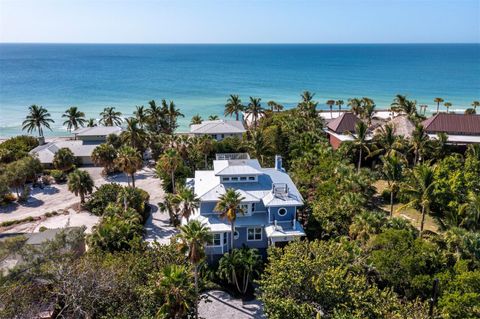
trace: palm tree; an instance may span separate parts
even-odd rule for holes
[[[147,115],[148,130],[155,132],[153,133],[160,133],[161,129],[165,127],[167,124],[165,117],[165,112],[161,107],[156,104],[155,100],[148,101],[149,107],[145,112]]]
[[[460,226],[471,231],[480,231],[480,196],[477,192],[470,191],[467,197],[467,202],[459,207],[459,214],[462,218]]]
[[[258,121],[261,116],[265,115],[264,109],[261,105],[261,98],[258,98],[250,97],[250,101],[248,105],[246,110],[247,112],[252,118],[254,125],[255,130],[257,127]]]
[[[191,303],[193,302],[192,293],[191,274],[186,266],[171,264],[173,265],[168,265],[161,270],[161,274],[158,283],[158,292],[160,296],[162,296],[163,303],[155,317],[162,318],[174,319],[179,318],[186,318],[191,308]]]
[[[284,108],[284,106],[272,100],[270,101],[268,101],[267,104],[271,109],[272,112],[279,112],[283,110]]]
[[[74,167],[76,160],[76,159],[72,151],[68,148],[60,148],[55,154],[53,159],[53,163],[54,167],[65,172],[70,170]]]
[[[200,205],[200,200],[195,194],[192,188],[185,187],[181,187],[181,188],[177,190],[177,194],[176,194],[178,201],[182,214],[182,215],[186,220],[188,224],[189,218]]]
[[[159,203],[158,204],[159,209],[164,212],[167,211],[169,215],[170,220],[170,224],[174,226],[175,227],[179,226],[181,223],[181,216],[179,204],[177,195],[172,193],[166,193],[164,201]]]
[[[373,146],[374,150],[369,153],[369,157],[372,157],[383,154],[383,155],[388,156],[393,153],[397,153],[402,147],[402,140],[395,135],[395,129],[393,124],[386,124],[380,128],[380,132],[373,137],[375,142]]]
[[[29,133],[35,130],[39,131],[38,132],[40,137],[43,137],[43,126],[51,130],[50,123],[55,123],[50,117],[50,113],[46,109],[41,106],[31,105],[29,108],[29,113],[26,117],[22,124],[22,130],[27,129],[28,134]]]
[[[363,112],[361,115],[363,119],[367,121],[367,125],[370,126],[372,122],[373,116],[374,118],[376,105],[371,99],[364,97],[362,100],[363,108]]]
[[[333,106],[334,104],[335,106],[335,100],[327,100],[326,105],[328,105],[329,106],[331,118],[333,118],[333,112],[332,114]]]
[[[447,111],[447,113],[449,113],[449,109],[452,105],[453,104],[449,102],[445,102],[444,105],[446,107]]]
[[[414,154],[414,165],[416,165],[419,160],[421,155],[425,149],[429,140],[429,136],[428,135],[425,131],[423,125],[419,124],[418,123],[415,127],[414,131],[412,133],[411,143],[412,145],[411,150],[413,150]]]
[[[142,129],[144,128],[146,123],[147,123],[148,117],[147,113],[144,107],[145,106],[136,106],[136,110],[133,113],[138,122],[138,124]]]
[[[264,163],[264,156],[267,155],[270,150],[270,146],[268,142],[269,141],[265,139],[263,132],[259,130],[252,132],[250,137],[245,143],[245,145],[249,152],[253,157],[258,159],[263,166]]]
[[[251,281],[252,277],[258,274],[261,263],[261,258],[258,253],[257,249],[244,247],[240,249],[235,249],[230,252],[225,254],[219,261],[219,265],[217,273],[220,278],[227,280],[230,284],[234,284],[241,294],[245,294]]]
[[[313,96],[314,98],[315,94],[308,91],[304,91],[301,95],[301,101],[297,106],[299,110],[301,115],[311,118],[317,117],[317,113],[316,108],[318,104],[317,102],[313,101]]]
[[[201,137],[197,139],[197,142],[196,147],[197,145],[199,151],[203,154],[204,158],[204,164],[205,170],[208,166],[208,155],[212,152],[214,148],[213,141],[212,137],[208,135],[202,135]]]
[[[224,116],[233,116],[234,113],[236,117],[237,122],[239,119],[239,113],[243,111],[245,108],[242,104],[239,95],[230,95],[225,106]]]
[[[437,103],[437,107],[436,114],[440,113],[439,112],[439,107],[440,103],[443,103],[444,101],[445,100],[439,97],[436,97],[434,100],[435,103]]]
[[[406,96],[402,95],[396,95],[395,99],[394,97],[394,101],[391,105],[391,108],[393,112],[403,113],[409,116],[414,116],[417,114],[416,105],[416,101],[412,101],[407,99]]]
[[[208,118],[209,121],[219,120],[219,116],[217,115],[210,115]]]
[[[426,109],[428,108],[428,105],[426,104],[421,104],[419,107],[421,111],[423,108],[423,115],[427,114],[426,113]]]
[[[195,292],[195,318],[198,318],[198,297],[199,293],[198,288],[198,265],[205,255],[205,245],[213,240],[209,228],[196,220],[193,220],[180,227],[180,233],[178,238],[180,239],[180,247],[187,255],[190,262],[193,266],[194,270]]]
[[[193,116],[191,120],[190,125],[192,125],[201,124],[202,122],[202,117],[198,114],[197,114]]]
[[[390,217],[394,216],[393,215],[393,203],[394,197],[399,188],[399,184],[402,178],[403,174],[403,164],[401,159],[393,152],[390,156],[382,157],[383,167],[383,173],[387,181],[390,193]]]
[[[173,192],[175,193],[175,173],[180,164],[182,160],[178,153],[175,149],[168,149],[159,159],[157,163],[157,169],[161,170],[167,173],[171,178],[171,183]]]
[[[106,175],[112,171],[113,171],[115,164],[115,160],[117,156],[117,152],[114,146],[106,143],[102,143],[95,148],[92,153],[92,160],[94,164],[100,166],[104,167],[102,174]]]
[[[478,106],[479,108],[480,104],[480,101],[473,101],[471,105],[473,108],[475,112],[476,115],[476,110]]]
[[[146,134],[144,130],[139,126],[139,121],[135,118],[127,118],[126,121],[126,130],[121,133],[120,137],[122,142],[142,152],[143,152],[145,145],[146,138]]]
[[[355,133],[349,133],[353,138],[353,144],[359,151],[359,155],[357,168],[357,172],[360,172],[363,150],[366,150],[368,153],[368,143],[367,139],[368,135],[368,128],[366,124],[362,121],[359,121],[355,126]]]
[[[96,121],[94,118],[91,118],[87,120],[86,125],[88,127],[95,127],[97,126]]]
[[[341,111],[342,105],[344,105],[344,101],[342,100],[337,100],[335,103],[336,106],[338,106],[339,116]]]
[[[73,192],[76,196],[80,196],[80,203],[83,205],[85,202],[85,195],[92,193],[94,185],[94,183],[88,172],[81,170],[77,169],[68,175],[68,191]]]
[[[132,147],[128,146],[123,146],[119,149],[117,157],[114,162],[117,167],[123,172],[127,175],[127,179],[128,185],[130,185],[129,174],[131,178],[133,188],[135,188],[135,180],[134,175],[136,171],[142,168],[142,158],[139,151]]]
[[[385,222],[385,217],[383,213],[375,212],[364,211],[356,215],[355,215],[349,227],[349,234],[351,238],[359,241],[363,244],[365,244],[371,236],[377,234],[380,230],[382,226]]]
[[[348,100],[348,105],[353,113],[358,116],[362,115],[364,113],[362,99],[358,98],[352,98]]]
[[[245,214],[244,210],[240,207],[241,201],[245,199],[241,194],[234,189],[229,187],[224,194],[220,195],[219,200],[215,206],[214,211],[219,212],[221,218],[226,218],[231,225],[231,242],[230,249],[234,249],[234,240],[235,222],[238,214]]]
[[[122,121],[121,117],[122,113],[118,111],[115,111],[115,107],[106,107],[100,114],[101,118],[100,123],[106,126],[117,126],[121,125]]]
[[[184,117],[184,114],[182,114],[173,101],[169,101],[168,105],[165,99],[163,99],[162,102],[162,110],[165,115],[167,123],[167,132],[165,132],[172,135],[178,126],[177,121],[178,117]]]
[[[410,202],[400,208],[401,209],[405,207],[421,207],[421,216],[420,237],[422,237],[424,228],[425,216],[430,213],[430,209],[434,194],[434,190],[436,183],[434,176],[434,168],[426,163],[424,163],[417,165],[413,168],[412,175],[407,184],[404,184],[402,191],[411,198]]]
[[[64,127],[66,125],[69,132],[71,132],[73,127],[74,130],[77,130],[79,126],[83,127],[86,121],[85,119],[85,115],[84,113],[79,111],[77,107],[73,106],[68,109],[65,112],[62,116],[62,117],[68,119],[63,123]]]

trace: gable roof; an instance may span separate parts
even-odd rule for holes
[[[480,115],[466,114],[439,113],[422,122],[426,132],[429,133],[435,133],[444,132],[448,134],[467,135],[480,135]]]
[[[67,141],[56,141],[41,145],[38,146],[29,152],[30,154],[38,156],[38,158],[42,164],[48,164],[52,163],[55,155],[59,149],[63,148],[67,148],[71,150],[75,157],[90,157],[93,151],[99,144],[93,143],[84,143],[80,140],[69,140]]]
[[[200,124],[194,124],[190,126],[190,133],[195,134],[230,134],[234,133],[241,134],[246,131],[242,122],[243,121],[223,120],[215,120],[211,121],[204,121]]]
[[[244,160],[215,160],[213,164],[214,164],[214,169],[215,175],[220,176],[243,175],[258,175],[262,174],[260,165],[257,159],[248,159]]]
[[[332,131],[341,134],[347,131],[352,133],[355,132],[355,126],[360,120],[357,116],[350,112],[346,112],[341,115],[328,123],[327,128]]]

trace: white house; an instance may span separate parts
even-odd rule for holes
[[[227,137],[237,137],[241,138],[243,133],[246,132],[245,128],[242,121],[228,120],[213,120],[211,121],[204,121],[200,124],[194,124],[190,126],[190,135],[197,136],[208,135],[215,139],[215,140],[220,141]]]

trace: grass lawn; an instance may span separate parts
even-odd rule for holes
[[[405,204],[399,203],[394,204],[393,215],[399,217],[409,220],[417,229],[420,229],[421,217],[421,212],[413,208],[405,208],[398,210]],[[427,230],[438,233],[438,225],[434,219],[430,215],[426,215],[424,229]],[[374,182],[374,186],[377,190],[377,195],[380,196],[384,189],[386,189],[388,185],[386,181],[382,180]],[[390,206],[388,202],[383,203],[380,207],[388,213],[390,212]]]

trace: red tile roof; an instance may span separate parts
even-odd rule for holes
[[[435,134],[440,132],[444,132],[448,134],[455,135],[480,135],[480,115],[456,114],[439,113],[432,117],[422,122],[426,132],[430,134]]]
[[[346,112],[341,115],[335,119],[328,123],[327,127],[328,129],[337,133],[341,134],[347,131],[351,132],[355,132],[355,126],[360,120],[357,116],[352,113],[348,112]]]

